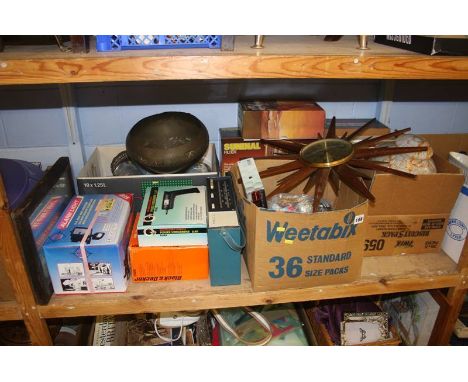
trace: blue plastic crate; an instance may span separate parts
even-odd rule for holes
[[[97,35],[96,50],[102,52],[126,50],[156,49],[179,48],[220,48],[221,44],[222,36],[218,35]]]

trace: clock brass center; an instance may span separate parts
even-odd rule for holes
[[[353,153],[353,145],[349,142],[343,139],[331,138],[323,139],[310,143],[301,149],[300,154],[301,159],[311,167],[324,168],[328,168],[337,166],[347,162],[352,159]]]

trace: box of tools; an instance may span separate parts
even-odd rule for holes
[[[241,283],[241,252],[244,246],[244,235],[242,232],[237,213],[237,204],[232,182],[231,177],[215,177],[207,179],[208,234],[210,268],[210,281],[212,286],[229,285],[236,285]]]
[[[127,287],[129,272],[127,259],[126,255],[131,226],[132,194],[115,194],[113,195],[89,195],[73,197],[49,235],[43,247],[46,260],[53,287],[56,294],[94,293],[111,292],[124,292]]]
[[[146,189],[141,210],[137,228],[138,236],[138,242],[140,247],[151,246],[176,246],[199,245],[207,245],[207,233],[206,190],[205,186],[190,187],[178,186],[153,186]]]

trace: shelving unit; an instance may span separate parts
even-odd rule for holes
[[[97,53],[92,45],[90,54],[63,53],[54,47],[28,48],[6,47],[4,53],[0,53],[0,85],[97,83],[104,82],[211,79],[235,80],[272,78],[279,79],[367,79],[468,80],[468,57],[431,57],[371,43],[367,51],[359,51],[356,37],[347,37],[337,42],[324,42],[320,36],[272,36],[265,40],[265,50],[250,49],[253,42],[253,36],[236,37],[234,52],[195,49],[179,50],[152,50],[105,53]],[[370,295],[443,288],[449,288],[444,302],[444,315],[440,318],[431,340],[431,344],[447,344],[468,286],[468,245],[457,266],[443,253],[364,258],[361,278],[354,283],[301,289],[289,289],[265,292],[253,292],[244,265],[242,285],[238,286],[210,288],[208,280],[159,284],[130,284],[128,292],[120,294],[54,296],[46,306],[37,305],[32,297],[31,288],[12,232],[11,246],[7,248],[5,263],[15,291],[16,301],[0,301],[0,320],[24,319],[34,344],[51,344],[45,323],[46,318],[202,309]],[[7,212],[2,208],[2,223],[7,222]],[[9,235],[4,229],[2,224],[2,234]]]

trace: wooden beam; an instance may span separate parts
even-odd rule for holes
[[[21,320],[22,318],[21,312],[19,307],[16,301],[1,301],[0,304],[0,321],[8,321]]]
[[[205,79],[273,79],[277,78],[382,79],[468,79],[468,57],[446,57],[421,55],[372,43],[367,51],[357,51],[355,39],[348,38],[336,43],[325,42],[312,36],[270,36],[265,41],[265,49],[259,50],[251,49],[252,36],[238,36],[233,51],[201,49],[139,50],[115,52],[96,52],[93,45],[88,54],[76,54],[60,52],[50,47],[10,47],[0,58],[0,85],[18,84],[72,83],[95,82]]]
[[[240,79],[261,78],[266,79],[285,78],[373,79],[468,79],[468,59],[460,58],[433,58],[383,57],[359,58],[344,56],[250,56],[232,55],[230,56],[192,56],[81,58],[53,59],[0,60],[0,85],[19,84],[71,83],[164,80],[212,79]]]
[[[31,343],[34,345],[51,345],[52,342],[46,321],[39,316],[29,278],[24,264],[17,237],[9,213],[1,208],[0,213],[0,251],[0,255],[3,256],[6,271],[9,276],[16,298],[16,300],[21,311],[21,315],[30,336]]]

